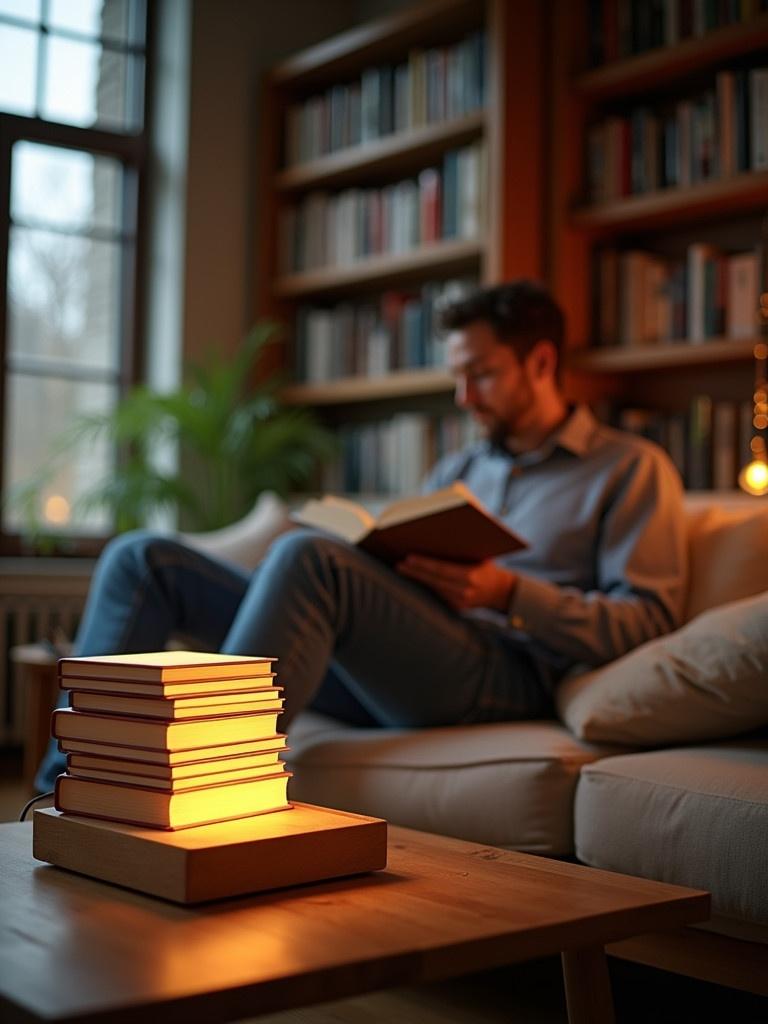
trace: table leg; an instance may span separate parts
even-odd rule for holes
[[[614,1024],[615,1020],[611,988],[604,948],[601,945],[562,952],[562,964],[569,1024]]]

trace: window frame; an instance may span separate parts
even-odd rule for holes
[[[26,141],[63,147],[119,160],[123,167],[123,208],[137,210],[134,240],[123,240],[119,292],[118,340],[120,355],[118,370],[118,397],[142,379],[144,367],[142,343],[144,300],[143,276],[139,272],[146,250],[146,206],[151,75],[152,4],[147,4],[144,58],[143,118],[141,132],[132,134],[49,121],[36,117],[0,112],[0,408],[6,410],[8,400],[7,356],[8,352],[8,262],[11,221],[11,159],[15,143]],[[57,556],[90,557],[97,555],[108,539],[108,535],[75,535],[67,538],[65,549],[56,551]],[[21,533],[12,533],[0,522],[0,556],[33,555]],[[5,495],[6,471],[5,414],[0,416],[0,499]],[[119,464],[120,452],[115,454]]]

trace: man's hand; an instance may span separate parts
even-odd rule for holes
[[[489,561],[468,565],[411,554],[395,566],[398,572],[426,586],[435,592],[454,610],[460,611],[476,607],[484,607],[507,611],[516,580],[516,574]]]

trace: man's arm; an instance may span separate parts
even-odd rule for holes
[[[596,552],[596,588],[586,592],[522,574],[517,577],[509,611],[510,623],[573,660],[595,666],[616,659],[642,643],[675,628],[681,623],[687,580],[687,540],[680,479],[670,462],[660,453],[646,451],[626,472],[603,517]]]
[[[602,518],[595,553],[596,588],[587,592],[526,574],[512,572],[490,562],[468,567],[410,555],[397,570],[431,588],[458,611],[480,606],[507,612],[510,629],[523,632],[573,661],[596,666],[618,657],[647,640],[671,630],[681,621],[687,571],[687,544],[679,478],[665,457],[646,450],[625,472]]]

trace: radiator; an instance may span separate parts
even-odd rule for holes
[[[46,572],[38,564],[32,572],[14,567],[11,571],[0,559],[0,746],[15,746],[22,743],[25,708],[25,696],[18,669],[10,657],[13,647],[45,641],[58,641],[73,638],[83,608],[90,572],[90,565],[75,573],[71,570]]]

